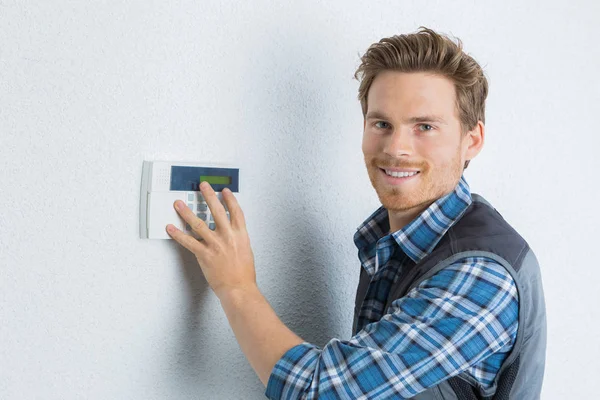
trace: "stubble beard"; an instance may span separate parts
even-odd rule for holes
[[[402,212],[417,208],[424,209],[440,198],[452,191],[460,179],[463,169],[458,151],[456,155],[449,163],[437,167],[437,169],[433,171],[424,165],[402,165],[394,167],[401,168],[417,169],[421,172],[417,175],[415,182],[407,182],[407,188],[399,187],[395,187],[385,182],[378,165],[387,165],[374,158],[369,160],[365,159],[365,162],[370,180],[382,205],[389,211]]]

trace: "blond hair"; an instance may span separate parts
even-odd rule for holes
[[[367,97],[370,86],[377,75],[381,72],[389,70],[404,72],[432,72],[443,76],[451,80],[454,84],[456,95],[456,105],[463,135],[474,128],[480,120],[485,124],[485,102],[488,92],[488,83],[482,69],[476,61],[462,50],[462,42],[458,38],[456,44],[446,36],[439,34],[428,28],[421,26],[417,33],[397,35],[382,39],[377,43],[372,44],[361,58],[361,63],[355,73],[354,78],[360,81],[358,95],[364,118],[368,108]],[[466,161],[465,169],[470,162]]]

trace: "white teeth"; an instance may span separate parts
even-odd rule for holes
[[[395,177],[407,177],[416,175],[419,172],[394,172],[389,170],[385,170],[385,173],[388,175]]]

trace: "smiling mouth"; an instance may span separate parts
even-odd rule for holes
[[[413,177],[421,173],[421,171],[410,171],[396,172],[392,170],[379,168],[380,171],[385,175],[389,177],[396,178],[408,178]]]

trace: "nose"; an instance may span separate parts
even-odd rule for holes
[[[384,147],[384,152],[390,156],[395,158],[408,155],[412,155],[413,151],[413,139],[410,130],[399,129],[395,129],[388,137]]]

